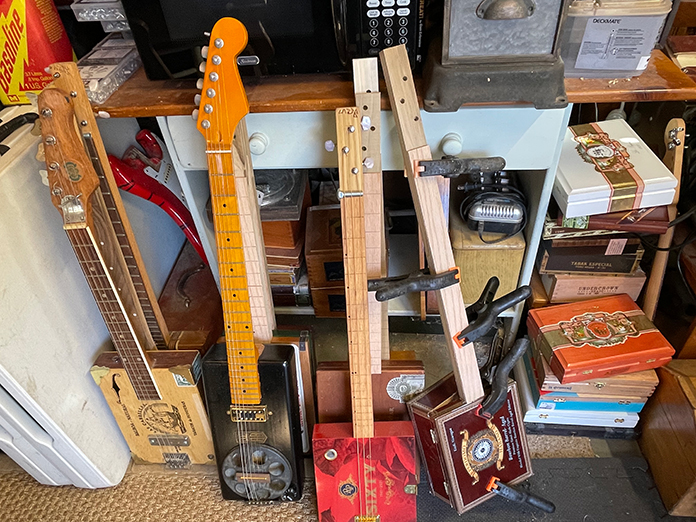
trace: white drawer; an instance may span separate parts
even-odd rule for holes
[[[441,157],[440,143],[446,134],[455,133],[461,137],[463,148],[460,157],[503,156],[509,169],[524,169],[545,170],[551,165],[564,121],[564,109],[537,110],[530,107],[495,107],[475,108],[461,108],[457,113],[421,113],[427,139],[435,158]],[[334,111],[312,111],[314,112],[256,113],[247,116],[248,134],[262,133],[267,141],[264,153],[253,156],[254,168],[316,168],[337,166],[336,152],[328,153],[323,144],[328,140],[336,140]],[[191,118],[186,116],[173,116],[166,119],[175,148],[173,155],[184,169],[207,169],[204,141]],[[397,133],[391,111],[382,111],[382,164],[384,170],[402,170],[403,164]]]

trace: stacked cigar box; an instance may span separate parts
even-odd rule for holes
[[[303,253],[305,234],[305,225],[307,210],[311,198],[307,171],[296,169],[290,170],[255,170],[255,180],[262,224],[262,228],[267,259],[267,264],[274,306],[305,306],[310,304],[309,290]]]
[[[639,420],[639,414],[659,382],[655,369],[668,363],[674,353],[674,349],[627,294],[531,310],[528,315],[527,326],[532,345],[531,353],[525,354],[524,371],[517,371],[525,414],[525,422],[530,423],[618,428],[634,428]]]
[[[550,303],[572,302],[596,297],[626,293],[637,300],[647,276],[638,266],[645,251],[637,234],[662,234],[668,229],[669,219],[666,205],[672,204],[677,181],[674,176],[623,119],[569,127],[566,133],[553,191],[555,202],[550,206],[537,259],[537,269]]]

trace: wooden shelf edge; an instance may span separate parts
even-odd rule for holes
[[[620,102],[689,100],[696,99],[696,83],[673,63],[662,51],[654,50],[647,69],[638,77],[626,79],[565,79],[568,98],[571,103],[616,103]],[[251,113],[314,111],[332,111],[341,106],[350,106],[355,103],[352,84],[348,75],[305,75],[294,77],[276,77],[259,80],[244,80]],[[149,81],[141,68],[102,104],[94,105],[94,111],[104,117],[144,117],[190,115],[195,108],[193,97],[197,92],[194,80]],[[390,109],[388,97],[382,96],[382,110]]]

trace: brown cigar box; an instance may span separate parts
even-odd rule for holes
[[[307,223],[305,249],[305,256],[310,289],[343,288],[344,282],[340,207],[337,205],[309,207],[307,215]]]
[[[423,362],[413,360],[383,360],[382,365],[382,374],[372,374],[373,397],[375,422],[409,420],[406,400],[424,390],[425,380]],[[319,363],[316,374],[317,410],[319,423],[351,422],[349,370],[348,361],[332,361]]]

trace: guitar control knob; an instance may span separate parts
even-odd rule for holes
[[[255,132],[250,136],[249,141],[249,145],[251,153],[255,155],[259,155],[263,154],[266,150],[269,143],[268,137],[264,134],[259,132]]]
[[[198,121],[199,109],[194,109],[192,113],[192,118],[194,121]]]
[[[203,81],[202,77],[201,79],[198,79],[196,83],[196,88],[200,90],[202,90],[204,81]]]
[[[206,64],[207,63],[203,62],[199,65],[199,71],[203,73],[205,72],[206,68]]]
[[[447,133],[442,139],[440,143],[440,148],[445,155],[453,155],[455,156],[461,153],[463,149],[462,140],[461,136],[456,133]]]
[[[207,59],[209,47],[207,46],[203,46],[201,49],[201,56],[203,59]]]
[[[201,100],[201,96],[200,94],[196,94],[194,97],[194,101],[195,105],[200,105]]]

